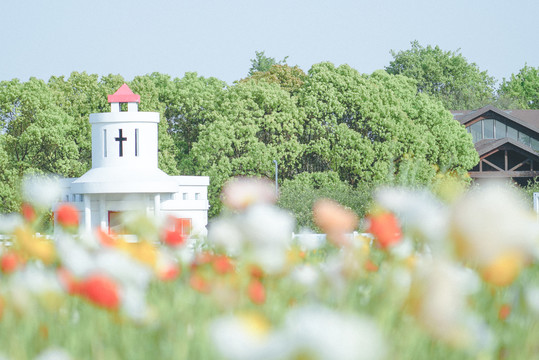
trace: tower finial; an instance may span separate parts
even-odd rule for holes
[[[140,95],[136,94],[133,93],[126,83],[125,83],[112,95],[108,95],[108,102],[111,103],[131,103],[133,102],[140,103]]]

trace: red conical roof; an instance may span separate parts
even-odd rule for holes
[[[108,102],[111,103],[128,103],[135,102],[140,103],[140,95],[136,94],[134,94],[128,86],[128,85],[124,83],[113,95],[108,95]]]

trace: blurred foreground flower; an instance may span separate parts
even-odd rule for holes
[[[12,273],[20,267],[24,262],[24,261],[16,252],[12,251],[5,251],[0,257],[0,269],[1,269],[3,273],[8,274]]]
[[[478,329],[484,329],[484,326],[477,326],[473,324],[479,320],[473,315],[468,307],[468,297],[479,290],[479,281],[473,272],[443,259],[422,259],[414,270],[409,298],[407,303],[408,309],[431,335],[454,346],[465,348],[473,348],[480,342],[482,337],[491,337],[487,330],[483,333],[478,332]]]
[[[210,330],[210,335],[217,351],[227,359],[234,360],[281,359],[286,350],[281,336],[272,331],[271,327],[267,319],[260,315],[255,313],[249,313],[236,316],[225,316],[214,320],[211,325]]]
[[[176,247],[184,244],[186,240],[186,234],[190,233],[190,222],[186,219],[181,218],[172,220],[173,224],[173,229],[165,229],[164,235],[162,237],[165,244],[172,247]]]
[[[495,186],[491,185],[483,188],[477,188],[470,191],[456,203],[452,210],[451,219],[451,232],[457,255],[471,265],[477,267],[484,280],[494,285],[504,286],[510,284],[518,275],[522,267],[537,257],[539,250],[539,225],[534,216],[519,197],[513,190],[506,186]]]
[[[421,190],[402,188],[397,187],[395,188],[384,188],[378,189],[375,193],[375,200],[378,205],[391,213],[382,211],[371,215],[371,219],[374,218],[381,222],[396,222],[397,218],[404,228],[405,232],[412,234],[415,239],[421,241],[426,241],[433,245],[445,240],[447,232],[447,222],[448,214],[447,207],[438,200],[426,189]],[[392,236],[401,232],[397,224],[389,225],[390,230],[386,229],[388,233],[382,237],[387,239],[385,243],[393,243],[397,241]],[[391,219],[390,213],[396,215],[396,219]],[[377,218],[379,217],[385,217],[385,219]]]
[[[346,234],[353,232],[356,228],[358,223],[357,215],[350,210],[345,208],[333,200],[325,199],[320,199],[313,206],[313,215],[315,223],[328,237],[335,245],[340,246],[350,245],[346,238]]]
[[[23,192],[23,198],[27,203],[32,204],[42,209],[50,209],[60,198],[62,192],[58,178],[52,176],[36,175],[25,177],[22,188]]]
[[[221,199],[224,205],[233,210],[241,211],[252,205],[262,203],[271,204],[275,203],[277,199],[277,195],[273,184],[268,179],[239,177],[228,181],[223,188]]]
[[[56,213],[56,219],[59,225],[66,229],[75,231],[78,229],[79,221],[79,213],[77,208],[70,204],[64,203],[65,204],[60,204],[56,210],[55,215]]]
[[[32,258],[41,260],[44,264],[49,265],[53,263],[56,259],[56,252],[54,244],[50,239],[39,237],[26,227],[17,227],[14,232],[15,240],[14,247],[19,250],[24,257]]]
[[[369,360],[382,359],[385,354],[385,342],[379,329],[373,321],[365,317],[336,311],[322,306],[312,305],[307,305],[290,310],[286,317],[284,329],[284,337],[287,341],[287,346],[292,356],[290,358],[302,358],[302,355],[310,359],[325,360],[339,359],[344,360]]]
[[[70,360],[71,358],[68,352],[63,349],[55,347],[54,348],[50,348],[45,350],[38,355],[34,360]]]
[[[117,310],[120,305],[120,297],[118,285],[108,277],[98,274],[88,276],[79,286],[79,293],[91,302],[106,309],[113,310]]]
[[[36,211],[32,205],[26,202],[24,202],[21,206],[21,213],[25,221],[32,223],[37,217]]]
[[[386,212],[381,212],[383,213],[372,214],[368,216],[369,226],[367,230],[370,233],[374,235],[378,243],[382,249],[387,249],[395,245],[401,241],[402,237],[402,232],[398,220],[392,213]]]
[[[292,241],[292,234],[294,227],[294,219],[289,213],[275,206],[264,204],[256,204],[248,208],[242,213],[229,217],[222,217],[215,220],[209,227],[208,242],[229,255],[242,257],[245,261],[257,264],[267,273],[273,274],[282,272],[286,266],[287,252]]]
[[[309,305],[293,309],[286,315],[284,323],[280,328],[272,329],[264,318],[259,315],[239,316],[234,317],[228,316],[215,320],[211,327],[211,337],[219,353],[228,359],[238,360],[245,359],[253,360],[260,359],[298,359],[303,358],[317,360],[331,360],[335,359],[344,360],[371,360],[382,359],[385,353],[385,342],[378,328],[371,320],[355,315],[342,313],[320,306]]]

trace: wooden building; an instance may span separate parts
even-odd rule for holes
[[[525,185],[530,179],[539,176],[539,110],[502,110],[490,105],[471,111],[451,111],[455,119],[465,126],[472,135],[475,147],[479,155],[480,163],[469,172],[474,181],[489,178],[509,178],[521,185]]]

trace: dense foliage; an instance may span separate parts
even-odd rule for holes
[[[340,179],[337,173],[329,171],[327,172],[316,172],[310,173],[306,172],[299,174],[292,179],[283,181],[280,191],[278,205],[294,214],[296,221],[296,231],[301,231],[306,229],[310,229],[314,231],[320,231],[315,224],[312,217],[313,206],[318,199],[333,199],[358,214],[365,214],[368,206],[371,200],[372,184],[364,183],[359,187],[355,188]]]
[[[539,67],[533,67],[525,65],[516,75],[512,74],[509,80],[504,79],[499,91],[500,95],[515,100],[517,108],[528,109],[539,109]]]
[[[273,65],[282,65],[286,63],[287,57],[280,61],[276,61],[275,58],[270,57],[266,56],[264,51],[259,52],[257,50],[255,53],[255,59],[251,59],[251,67],[248,74],[250,76],[258,72],[265,72],[270,70]]]
[[[378,184],[390,182],[395,176],[405,173],[412,183],[421,184],[429,183],[439,171],[454,171],[463,173],[477,162],[477,155],[466,132],[438,102],[416,91],[413,81],[403,76],[392,76],[382,71],[366,76],[345,65],[337,67],[329,63],[313,65],[300,88],[290,94],[287,80],[282,87],[279,82],[267,81],[260,77],[229,87],[219,104],[208,115],[208,122],[200,127],[199,137],[191,152],[197,171],[212,178],[210,189],[214,216],[219,210],[217,197],[224,182],[232,176],[249,175],[272,177],[274,170],[273,160],[278,161],[280,180],[291,179],[304,172],[334,172],[343,181],[355,188],[364,184]]]
[[[437,47],[424,47],[413,41],[411,50],[392,52],[394,59],[385,70],[366,75],[346,65],[336,66],[330,63],[315,64],[307,72],[258,52],[251,62],[250,76],[231,85],[214,78],[203,78],[192,72],[179,79],[157,73],[136,77],[127,84],[141,96],[140,110],[160,112],[161,116],[159,127],[159,167],[170,174],[211,175],[210,201],[212,217],[220,212],[218,195],[222,186],[231,176],[245,175],[274,178],[274,159],[279,166],[279,183],[284,194],[298,175],[300,183],[312,174],[324,174],[340,181],[320,193],[337,193],[331,189],[343,187],[362,194],[375,185],[387,183],[429,184],[440,174],[451,172],[462,177],[478,160],[468,134],[452,117],[446,108],[474,108],[494,99],[493,79],[469,62],[458,52],[446,52]],[[119,75],[101,76],[74,72],[68,77],[51,77],[47,82],[33,78],[23,83],[17,79],[0,82],[0,181],[0,212],[15,211],[21,203],[16,190],[23,175],[31,173],[50,172],[69,177],[78,177],[91,167],[90,113],[108,111],[106,95],[114,92],[125,80]],[[536,102],[533,90],[535,69],[527,66],[502,85],[497,102],[532,108]]]
[[[437,46],[433,47],[429,45],[425,48],[416,41],[412,41],[410,49],[397,52],[391,51],[393,58],[386,70],[389,74],[401,74],[416,80],[418,91],[431,95],[441,100],[448,109],[475,109],[491,103],[495,97],[495,79],[487,74],[487,71],[481,71],[475,63],[469,63],[465,57],[458,51],[444,51]]]

